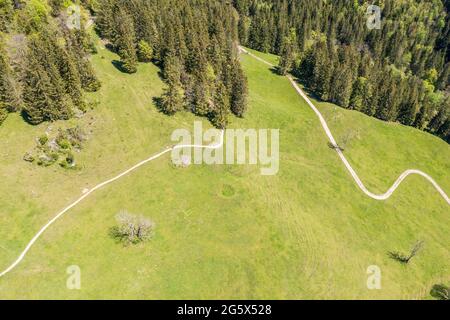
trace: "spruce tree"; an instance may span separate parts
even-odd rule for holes
[[[331,91],[331,84],[332,76],[334,71],[332,63],[330,60],[330,55],[327,49],[327,47],[324,42],[323,44],[317,47],[317,51],[315,55],[314,63],[313,80],[312,79],[313,86],[318,95],[322,100],[326,101],[330,99]]]
[[[85,108],[84,104],[82,88],[80,75],[78,71],[77,66],[75,62],[75,57],[65,48],[60,45],[55,45],[55,51],[59,57],[58,62],[58,66],[59,72],[64,82],[65,87],[65,91],[71,99],[74,106],[82,110]]]
[[[119,10],[116,17],[115,22],[117,30],[117,34],[115,44],[119,55],[121,59],[121,69],[128,73],[133,73],[137,72],[137,60],[138,62],[136,51],[136,39],[134,27],[133,22],[130,16],[123,10]]]
[[[228,118],[230,113],[229,98],[226,88],[222,82],[218,81],[216,85],[214,99],[214,104],[213,109],[211,115],[211,121],[215,127],[221,129],[225,129],[228,124],[229,119]]]
[[[13,1],[11,0],[0,0],[0,32],[6,32],[10,29],[9,28],[14,16]]]
[[[235,62],[233,69],[233,74],[231,96],[231,110],[235,115],[242,118],[247,108],[247,99],[248,93],[247,80],[239,64]]]
[[[55,102],[53,99],[55,95],[55,90],[45,70],[37,62],[30,58],[35,64],[30,64],[30,65],[26,72],[25,83],[23,94],[24,104],[25,102],[24,113],[25,117],[28,122],[35,125],[50,119],[48,110],[55,108]]]
[[[179,84],[173,83],[169,83],[167,88],[163,94],[162,99],[161,107],[163,112],[169,115],[172,115],[179,111],[183,110],[183,98],[184,94],[183,90]]]
[[[428,125],[428,130],[433,133],[437,133],[442,127],[445,123],[449,116],[450,109],[447,109],[447,106],[443,105],[440,109],[432,119]]]
[[[114,4],[115,0],[98,0],[98,4],[95,11],[96,17],[96,29],[100,35],[104,38],[112,40],[113,36],[115,32],[114,25],[115,25]]]
[[[362,111],[365,105],[370,104],[371,95],[370,84],[367,78],[363,77],[359,77],[355,82],[353,86],[353,89],[349,105],[350,108],[355,110]]]
[[[353,82],[352,77],[351,71],[348,67],[340,66],[334,69],[332,81],[334,84],[331,91],[330,97],[332,102],[334,102],[342,107],[347,108],[350,101],[350,97],[351,95]]]
[[[284,38],[281,53],[281,55],[278,68],[278,72],[282,75],[286,75],[290,71],[294,64],[296,56],[297,37],[296,34],[295,29],[291,29],[289,34],[290,35]]]
[[[208,81],[204,75],[200,75],[197,79],[196,77],[193,88],[194,102],[193,100],[194,108],[194,113],[200,116],[204,116],[208,115],[211,110],[211,95]]]
[[[0,103],[2,106],[2,111],[4,117],[8,111],[11,112],[17,109],[18,100],[14,86],[12,82],[12,71],[9,65],[9,60],[5,51],[2,39],[0,37]]]
[[[182,71],[183,66],[178,56],[176,56],[174,52],[172,51],[171,50],[165,58],[164,62],[163,73],[164,77],[168,83],[173,83],[177,85],[179,85],[181,81],[181,77]]]
[[[144,62],[151,62],[151,61],[153,57],[153,50],[151,46],[144,40],[140,40],[138,44],[138,53],[139,61]]]
[[[101,84],[97,77],[93,68],[90,62],[87,58],[80,58],[82,59],[77,59],[77,63],[81,81],[82,88],[86,91],[89,92],[95,92],[99,90],[101,86]]]
[[[8,115],[8,112],[6,107],[4,103],[0,101],[0,125],[4,122]]]

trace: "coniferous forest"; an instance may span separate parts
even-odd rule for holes
[[[152,60],[161,67],[163,77],[167,84],[167,88],[159,102],[159,106],[164,113],[172,114],[185,109],[198,115],[208,117],[215,126],[221,128],[226,127],[230,113],[242,117],[246,108],[247,82],[238,60],[238,16],[232,5],[221,1],[195,0],[99,0],[93,8],[96,16],[97,29],[102,38],[108,40],[113,50],[121,57],[120,66],[126,72],[135,73],[137,61],[147,61]]]
[[[92,51],[92,41],[83,28],[70,30],[66,25],[66,20],[61,12],[62,1],[55,0],[47,2],[36,0],[27,1],[19,0],[0,0],[0,124],[10,112],[21,112],[25,120],[32,124],[38,124],[45,121],[51,121],[71,118],[75,113],[84,111],[86,107],[83,93],[98,90],[101,86],[88,59]]]
[[[350,0],[273,0],[269,1],[253,0],[235,0],[234,4],[240,15],[239,28],[239,37],[242,44],[257,50],[279,54],[281,58],[278,70],[282,75],[291,72],[302,80],[307,87],[322,100],[335,103],[345,108],[357,110],[386,121],[394,121],[428,131],[450,142],[450,103],[449,86],[450,64],[450,25],[449,20],[450,0],[407,1],[387,0],[380,1]],[[366,23],[368,18],[367,10],[370,3],[381,7],[381,24],[379,29],[367,28]]]
[[[85,111],[84,91],[97,91],[101,86],[89,61],[89,55],[96,52],[90,35],[84,28],[88,18],[95,22],[96,31],[109,48],[121,56],[116,66],[123,72],[136,73],[138,62],[153,62],[161,67],[163,77],[168,87],[157,103],[162,111],[170,115],[182,110],[191,111],[198,115],[208,117],[216,127],[225,128],[231,114],[242,117],[246,108],[247,82],[238,60],[238,16],[232,5],[219,1],[197,0],[110,0],[84,1],[80,3],[88,14],[78,28],[67,28],[67,2],[62,0],[0,0],[0,70],[0,122],[4,120],[9,112],[21,112],[26,120],[32,124],[69,118],[79,111]]]
[[[96,52],[90,33],[85,30],[86,20],[92,20],[97,33],[110,49],[120,56],[117,66],[122,72],[131,73],[137,72],[137,62],[152,62],[158,65],[167,87],[157,103],[161,111],[171,115],[183,109],[209,118],[216,127],[225,128],[231,114],[241,117],[245,113],[247,102],[247,81],[238,60],[238,43],[257,50],[281,55],[278,72],[295,74],[318,98],[388,121],[395,121],[427,131],[450,141],[450,97],[449,93],[450,57],[450,25],[449,20],[450,0],[405,1],[325,0],[244,0],[222,1],[194,0],[84,0],[80,2],[86,14],[80,28],[71,29],[66,26],[66,0],[0,0],[0,123],[12,112],[21,112],[25,120],[32,124],[69,118],[86,108],[84,93],[99,90],[102,80],[97,78],[89,61],[89,55]],[[366,26],[368,4],[378,5],[382,10],[381,29],[371,29]]]

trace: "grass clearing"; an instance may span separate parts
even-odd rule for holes
[[[35,245],[21,264],[0,281],[0,298],[48,298],[71,299],[83,298],[146,299],[215,299],[406,298],[427,298],[433,284],[450,280],[450,243],[448,206],[428,183],[419,177],[410,177],[387,202],[379,202],[368,198],[356,186],[335,152],[327,146],[327,139],[314,113],[292,88],[287,78],[276,75],[260,62],[243,54],[242,62],[249,80],[250,96],[249,110],[244,119],[233,119],[230,128],[280,128],[280,171],[277,176],[263,177],[255,166],[193,166],[180,170],[171,165],[169,156],[158,159],[126,177],[93,194],[53,225]],[[77,161],[85,166],[79,172],[65,171],[59,167],[39,168],[20,159],[49,124],[31,128],[15,115],[11,115],[0,129],[1,166],[0,203],[0,266],[5,267],[11,263],[38,229],[58,211],[81,195],[81,191],[109,178],[170,144],[170,133],[176,128],[192,128],[195,117],[185,112],[171,118],[158,113],[151,100],[160,94],[163,86],[153,65],[140,65],[136,75],[121,74],[110,62],[117,57],[101,47],[93,61],[103,85],[101,91],[91,96],[100,105],[81,120],[94,131]],[[447,193],[450,189],[449,168],[450,150],[445,142],[425,133],[398,125],[385,123],[355,112],[344,110],[325,103],[317,103],[338,139],[350,129],[359,131],[346,150],[346,155],[370,190],[384,192],[405,168],[416,168],[431,174]],[[155,222],[155,236],[150,242],[126,248],[116,243],[108,234],[120,209],[142,214]],[[388,250],[408,251],[417,240],[425,240],[424,250],[406,267],[388,258]],[[366,288],[366,267],[376,264],[382,269],[382,290],[372,291]],[[81,290],[68,290],[66,268],[77,264],[81,269]],[[262,54],[263,58],[275,61],[276,57]]]

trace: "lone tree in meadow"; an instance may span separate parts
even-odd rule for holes
[[[416,243],[411,250],[411,252],[407,255],[402,254],[404,253],[396,252],[389,252],[389,256],[393,259],[405,264],[408,264],[411,260],[413,258],[421,251],[424,245],[424,241],[417,241]]]
[[[127,245],[130,244],[136,244],[150,239],[153,233],[154,223],[150,220],[142,216],[133,215],[125,211],[121,211],[116,217],[118,225],[112,228],[112,236],[121,242]]]

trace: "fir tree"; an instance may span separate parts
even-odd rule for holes
[[[162,99],[161,107],[163,112],[169,115],[172,115],[179,111],[183,110],[183,99],[184,93],[181,87],[175,83],[169,83],[168,87],[163,94]]]
[[[228,124],[229,119],[228,119],[230,111],[229,110],[229,97],[227,93],[226,87],[220,81],[216,85],[214,99],[214,104],[213,109],[211,113],[211,121],[215,127],[221,129],[225,129]]]
[[[87,58],[84,58],[77,60],[78,68],[80,76],[82,88],[86,91],[89,92],[94,92],[98,91],[101,87],[101,84],[96,75],[92,66]]]
[[[12,71],[9,65],[9,60],[5,51],[3,47],[3,42],[0,37],[0,104],[2,105],[2,109],[3,117],[9,112],[15,111],[17,108],[18,100],[16,92],[14,86],[12,82]]]
[[[290,71],[294,64],[296,57],[297,36],[296,35],[295,29],[291,29],[289,35],[290,36],[285,37],[283,43],[282,47],[280,60],[278,68],[278,72],[282,75],[286,75]]]
[[[151,46],[144,40],[140,40],[138,44],[138,53],[139,61],[144,62],[151,62],[151,61],[153,57],[153,50]]]
[[[233,73],[233,81],[231,93],[231,110],[235,115],[242,118],[247,108],[247,99],[248,93],[247,80],[239,64],[235,62]]]
[[[118,53],[121,59],[121,67],[125,72],[129,73],[133,73],[137,72],[137,66],[136,43],[136,39],[134,27],[133,22],[129,15],[123,10],[119,9],[115,21],[118,36],[115,42],[115,45],[117,48]]]
[[[11,0],[0,0],[0,32],[6,32],[10,29],[9,28],[14,16],[13,1]]]
[[[353,86],[353,89],[349,104],[350,108],[356,110],[360,111],[363,110],[364,106],[368,104],[370,104],[371,94],[370,85],[368,79],[364,77],[359,77],[355,82]]]
[[[49,114],[50,109],[56,108],[54,98],[56,95],[55,90],[46,72],[38,62],[30,58],[36,64],[30,65],[26,73],[26,79],[23,93],[23,97],[25,105],[24,110],[25,117],[30,124],[37,124],[50,119]]]

